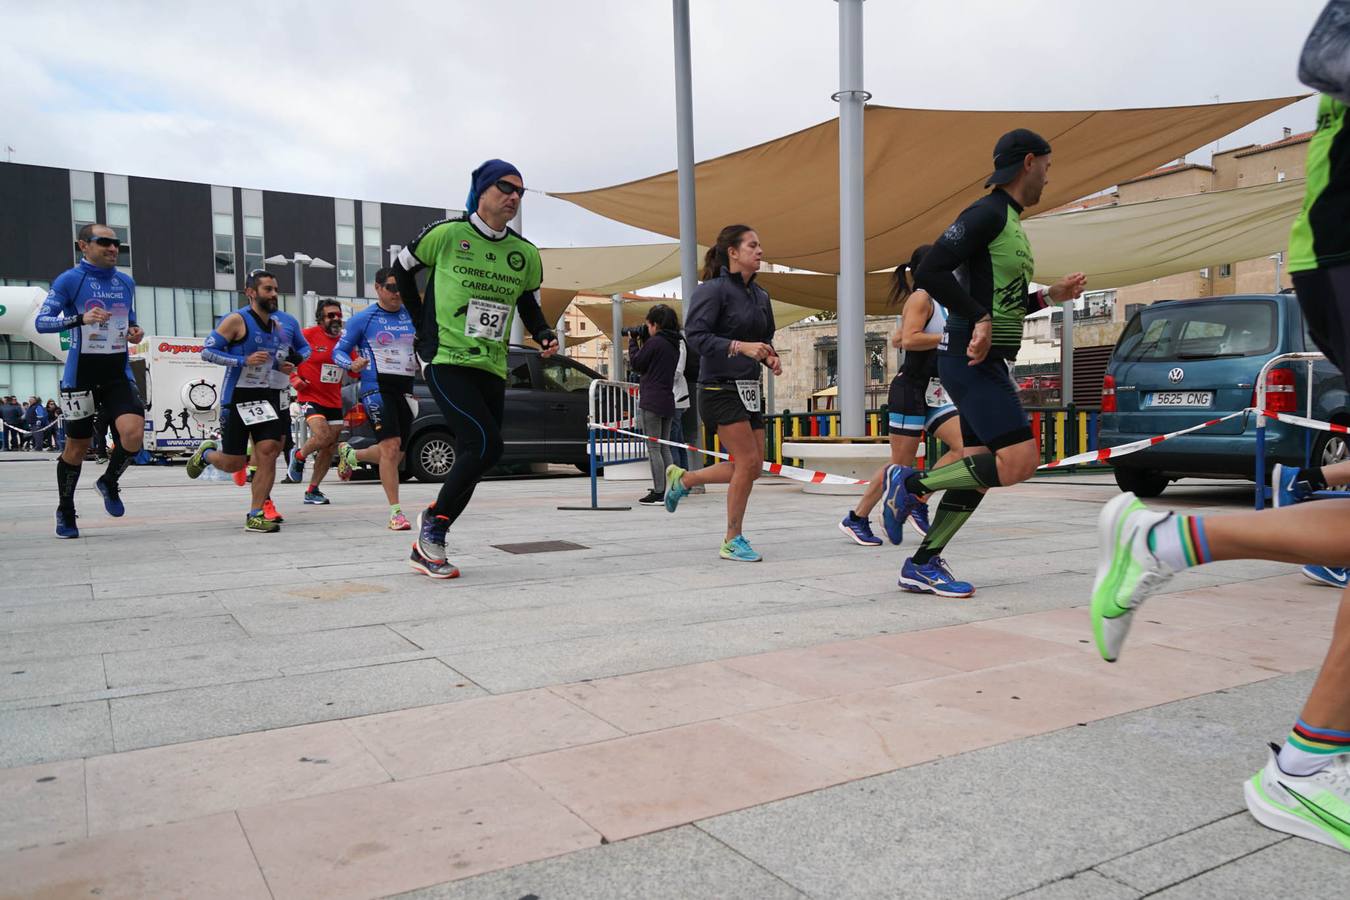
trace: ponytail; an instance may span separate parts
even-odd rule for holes
[[[907,264],[897,266],[893,275],[891,288],[887,300],[889,306],[901,305],[917,288],[914,278],[925,254],[931,249],[931,245],[921,245],[914,250],[910,260]]]
[[[714,246],[710,247],[705,255],[700,280],[705,281],[718,277],[722,269],[730,266],[728,249],[739,245],[744,234],[754,230],[751,226],[740,224],[725,227],[721,230]]]

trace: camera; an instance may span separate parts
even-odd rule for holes
[[[635,326],[622,329],[622,334],[627,337],[635,338],[640,342],[645,340],[649,334],[646,324],[641,325]]]

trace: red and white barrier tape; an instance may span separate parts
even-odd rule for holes
[[[861,480],[819,471],[810,470],[766,461],[763,465],[763,470],[769,473],[808,483],[841,485],[868,485],[868,480]],[[677,448],[681,448],[707,456],[729,461],[733,460],[730,455],[697,447],[690,444],[683,444],[653,437],[604,424],[594,423],[590,427],[623,435],[650,443],[655,443]]]
[[[1143,439],[1109,448],[1090,451],[1041,465],[1037,469],[1051,469],[1068,465],[1096,462],[1104,462],[1110,459],[1134,453],[1175,437],[1200,430],[1254,411],[1250,409],[1244,409],[1219,418],[1210,420],[1178,431]]]
[[[0,421],[0,434],[5,428],[25,436],[35,436],[55,427],[59,423],[56,421],[52,421],[45,425],[32,431],[25,430],[4,422]]]
[[[1282,422],[1323,431],[1327,431],[1339,433],[1350,433],[1350,426],[1343,425],[1286,414],[1267,411],[1260,413],[1267,418],[1276,419]]]

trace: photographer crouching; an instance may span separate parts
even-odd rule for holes
[[[678,318],[673,309],[664,304],[657,304],[648,311],[645,324],[624,330],[629,338],[629,366],[639,377],[639,405],[643,433],[651,437],[669,440],[676,409],[673,387],[679,355],[680,337]],[[663,505],[666,469],[673,461],[670,446],[649,442],[648,450],[654,488],[638,501],[643,505]]]

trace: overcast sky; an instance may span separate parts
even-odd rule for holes
[[[562,191],[614,184],[675,168],[672,19],[670,0],[404,0],[303,2],[240,0],[66,4],[0,0],[0,144],[12,146],[15,162],[435,206],[462,207],[470,170],[485,158],[499,156],[518,164],[531,188]],[[1162,0],[868,0],[865,5],[865,83],[877,104],[952,109],[1094,109],[1245,100],[1303,93],[1295,77],[1297,54],[1323,0]],[[691,0],[696,150],[700,160],[774,138],[836,116],[838,9],[833,0]],[[525,233],[542,247],[644,242],[656,237],[533,193],[525,204]],[[1284,127],[1311,129],[1316,107],[1306,100],[1222,141],[1222,146],[1276,140]],[[1212,146],[1191,157],[1203,162]]]

